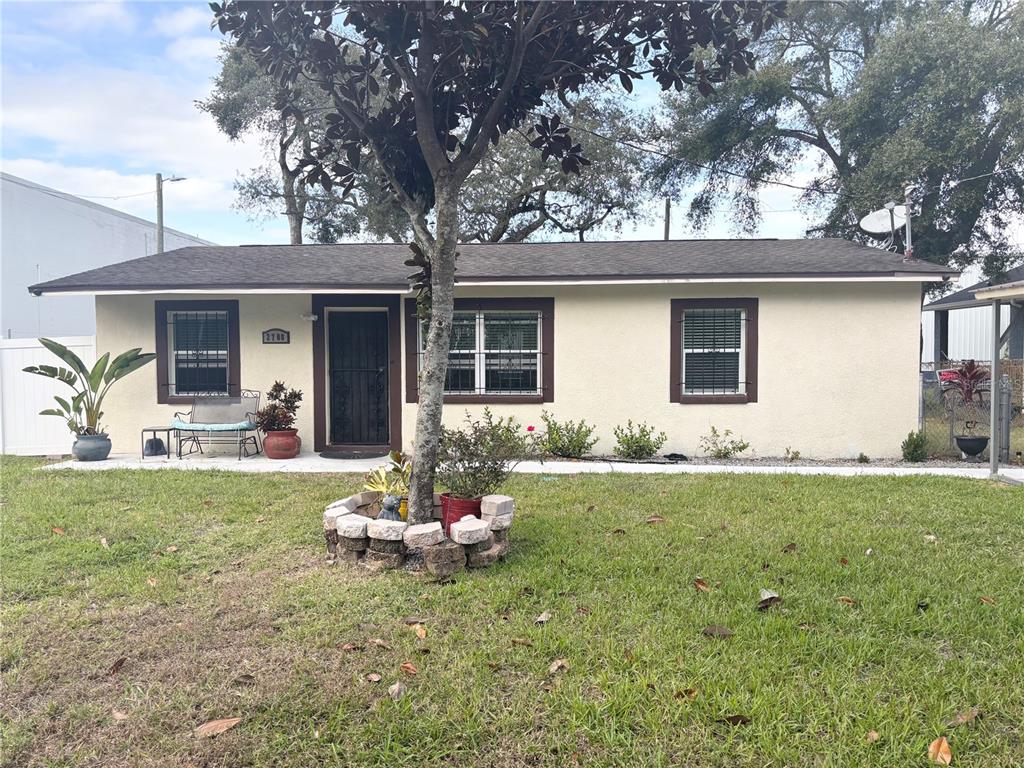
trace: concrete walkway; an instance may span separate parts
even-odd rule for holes
[[[716,465],[693,463],[665,464],[641,464],[598,461],[577,462],[565,461],[525,462],[517,466],[516,472],[565,475],[591,473],[655,474],[691,474],[714,473],[824,475],[839,476],[945,476],[972,479],[989,479],[988,465],[953,467],[894,467],[863,465],[790,465],[740,464]],[[262,456],[238,460],[233,456],[194,456],[177,459],[150,458],[143,460],[137,456],[113,455],[104,462],[85,462],[67,461],[46,465],[44,469],[68,469],[84,471],[100,471],[122,469],[156,470],[161,469],[206,471],[312,473],[352,473],[363,474],[386,463],[385,458],[352,460],[326,459],[314,454],[305,454],[293,460],[270,460]],[[999,475],[1012,482],[1024,482],[1024,467],[1003,467]]]

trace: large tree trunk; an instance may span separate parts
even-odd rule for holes
[[[413,470],[410,491],[410,520],[415,523],[429,522],[432,518],[434,482],[442,418],[444,384],[447,366],[454,307],[454,288],[458,226],[457,187],[445,180],[435,184],[436,235],[433,243],[426,249],[432,266],[432,301],[429,327],[423,360],[418,379],[418,404],[414,442]],[[407,339],[406,344],[415,343],[415,339]]]

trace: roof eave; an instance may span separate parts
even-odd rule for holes
[[[931,282],[947,280],[958,273],[943,272],[893,271],[889,272],[818,272],[664,275],[554,275],[534,277],[478,276],[456,279],[457,287],[535,285],[558,285],[621,284],[625,285],[733,282],[825,282],[896,281]],[[408,293],[411,289],[407,283],[377,284],[262,284],[258,283],[214,285],[210,284],[189,285],[158,283],[133,285],[107,284],[39,283],[27,288],[32,295],[65,294],[107,295],[162,293],[231,293],[235,292],[266,293]]]

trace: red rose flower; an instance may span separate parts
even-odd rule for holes
[[[535,430],[535,427],[532,425],[530,425],[526,428],[528,432],[531,432]]]

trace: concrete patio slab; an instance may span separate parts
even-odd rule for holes
[[[515,470],[521,473],[563,475],[601,473],[646,474],[698,474],[709,473],[826,475],[831,476],[943,476],[970,479],[986,479],[990,477],[987,465],[952,467],[925,466],[919,467],[866,466],[845,464],[837,465],[695,464],[640,464],[605,461],[532,461],[519,464]],[[79,462],[71,460],[46,465],[41,469],[52,470],[107,471],[121,469],[204,471],[312,473],[347,473],[364,474],[387,463],[386,457],[354,460],[326,459],[314,454],[305,454],[291,460],[271,460],[261,456],[238,460],[233,456],[192,456],[179,459],[141,459],[137,456],[113,455],[103,462]],[[1024,467],[1003,467],[999,476],[1012,482],[1024,483]]]

